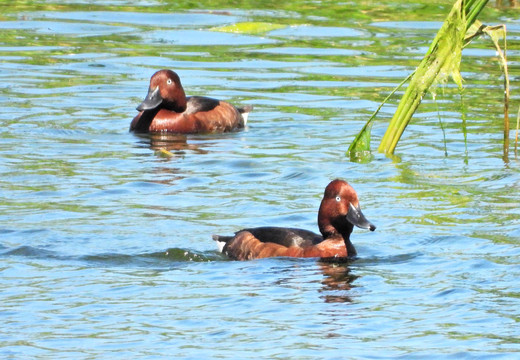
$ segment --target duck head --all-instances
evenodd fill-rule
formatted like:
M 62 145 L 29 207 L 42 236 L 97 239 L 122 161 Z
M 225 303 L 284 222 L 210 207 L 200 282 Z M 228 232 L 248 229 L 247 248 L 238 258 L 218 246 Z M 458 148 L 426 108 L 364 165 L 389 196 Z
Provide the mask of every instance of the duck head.
M 186 108 L 187 101 L 186 96 L 178 75 L 173 70 L 160 70 L 153 75 L 150 80 L 150 85 L 148 93 L 142 103 L 137 108 L 138 111 L 153 110 L 153 109 L 162 108 L 177 112 L 183 112 Z
M 350 234 L 355 226 L 373 231 L 376 229 L 376 226 L 366 219 L 361 210 L 357 194 L 353 188 L 345 181 L 337 179 L 329 183 L 325 190 L 318 214 L 318 223 L 320 231 L 324 238 L 328 238 L 340 235 L 348 242 Z

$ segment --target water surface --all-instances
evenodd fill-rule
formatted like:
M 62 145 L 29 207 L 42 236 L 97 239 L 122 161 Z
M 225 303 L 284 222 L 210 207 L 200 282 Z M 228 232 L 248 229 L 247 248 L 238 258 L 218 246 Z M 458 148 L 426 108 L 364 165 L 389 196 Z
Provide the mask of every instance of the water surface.
M 373 129 L 373 159 L 365 163 L 350 162 L 344 151 L 386 95 L 418 64 L 449 8 L 445 2 L 408 3 L 250 2 L 236 9 L 219 2 L 197 2 L 197 9 L 185 2 L 144 1 L 131 5 L 124 1 L 99 1 L 94 5 L 79 1 L 39 1 L 2 6 L 0 51 L 0 257 L 0 355 L 5 359 L 178 358 L 296 358 L 300 359 L 417 358 L 513 358 L 520 349 L 520 293 L 518 283 L 520 272 L 520 173 L 513 149 L 506 160 L 502 152 L 502 81 L 495 54 L 488 41 L 478 41 L 466 50 L 462 68 L 466 88 L 462 104 L 458 91 L 451 84 L 439 90 L 436 103 L 429 94 L 402 139 L 393 158 L 375 152 L 399 98 L 384 106 Z M 356 228 L 352 236 L 360 257 L 347 263 L 330 264 L 311 259 L 270 259 L 245 262 L 229 261 L 217 253 L 211 234 L 230 234 L 244 226 L 295 226 L 317 231 L 316 216 L 324 186 L 336 176 L 348 180 L 358 192 L 365 215 L 379 227 L 373 234 Z M 221 135 L 155 136 L 129 134 L 128 127 L 136 106 L 146 94 L 150 76 L 161 67 L 177 70 L 187 92 L 256 106 L 244 131 Z M 516 9 L 490 4 L 483 16 L 484 23 L 507 25 L 513 113 L 518 109 L 518 87 L 520 18 Z M 219 31 L 221 27 L 246 22 L 274 24 L 271 30 L 236 33 Z M 168 149 L 174 156 L 162 157 L 158 149 Z

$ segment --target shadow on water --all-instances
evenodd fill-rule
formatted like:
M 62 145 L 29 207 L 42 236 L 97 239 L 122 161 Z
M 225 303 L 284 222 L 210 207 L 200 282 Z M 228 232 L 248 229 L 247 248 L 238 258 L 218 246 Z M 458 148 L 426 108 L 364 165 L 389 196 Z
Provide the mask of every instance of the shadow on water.
M 339 261 L 330 261 L 318 260 L 318 264 L 323 275 L 321 283 L 322 287 L 319 291 L 323 300 L 327 303 L 349 303 L 353 302 L 351 290 L 357 286 L 352 284 L 361 277 L 355 273 L 357 269 L 369 266 L 377 266 L 383 264 L 400 264 L 407 263 L 422 255 L 421 253 L 417 253 L 402 254 L 387 256 L 376 256 L 364 258 L 351 258 Z
M 399 254 L 395 255 L 383 256 L 375 256 L 363 258 L 358 258 L 355 263 L 357 267 L 374 266 L 378 266 L 382 264 L 390 264 L 390 265 L 407 263 L 419 257 L 423 256 L 423 253 L 419 252 L 412 252 L 414 253 Z

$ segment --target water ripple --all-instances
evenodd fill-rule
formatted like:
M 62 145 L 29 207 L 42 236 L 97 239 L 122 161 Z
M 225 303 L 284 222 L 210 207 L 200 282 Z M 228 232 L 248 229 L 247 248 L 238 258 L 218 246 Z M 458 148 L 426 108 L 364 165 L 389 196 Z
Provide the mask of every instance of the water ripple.
M 385 97 L 419 63 L 450 4 L 411 2 L 378 3 L 350 2 L 262 3 L 261 9 L 230 8 L 229 2 L 199 2 L 190 10 L 184 2 L 103 0 L 99 1 L 27 1 L 2 4 L 0 57 L 0 244 L 1 358 L 117 358 L 296 358 L 300 359 L 433 358 L 513 358 L 520 350 L 518 278 L 520 274 L 519 192 L 520 176 L 516 155 L 502 156 L 503 91 L 494 51 L 480 40 L 465 48 L 462 66 L 465 82 L 463 104 L 456 86 L 446 85 L 435 100 L 426 95 L 391 158 L 375 150 L 397 105 L 397 95 L 383 107 L 372 129 L 372 157 L 365 163 L 351 163 L 345 153 L 350 142 Z M 342 262 L 282 258 L 237 262 L 218 254 L 210 234 L 229 234 L 248 226 L 291 226 L 317 231 L 316 216 L 325 185 L 335 177 L 346 178 L 356 189 L 365 215 L 379 227 L 372 234 L 356 228 L 351 236 L 359 257 Z M 129 123 L 146 93 L 150 76 L 160 67 L 177 70 L 188 95 L 205 95 L 255 107 L 245 131 L 214 135 L 138 135 L 128 132 Z M 487 11 L 481 21 L 507 24 L 513 110 L 515 106 L 518 12 L 503 3 L 498 11 Z M 239 33 L 218 31 L 234 23 Z

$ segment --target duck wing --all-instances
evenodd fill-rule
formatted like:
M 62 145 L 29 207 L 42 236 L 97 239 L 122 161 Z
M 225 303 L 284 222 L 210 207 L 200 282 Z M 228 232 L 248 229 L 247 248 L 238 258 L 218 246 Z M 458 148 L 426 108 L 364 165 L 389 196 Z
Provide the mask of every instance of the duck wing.
M 287 247 L 305 247 L 315 245 L 323 241 L 323 237 L 310 231 L 302 229 L 293 228 L 271 227 L 259 227 L 255 228 L 244 229 L 240 231 L 247 231 L 260 241 L 266 243 L 275 243 Z
M 187 97 L 187 101 L 186 114 L 191 114 L 199 112 L 205 112 L 210 111 L 216 108 L 220 104 L 219 100 L 213 98 L 198 96 L 191 96 Z

